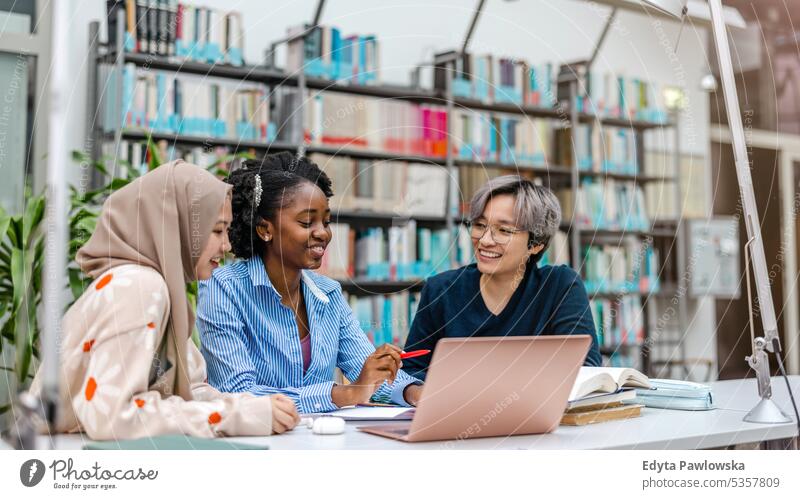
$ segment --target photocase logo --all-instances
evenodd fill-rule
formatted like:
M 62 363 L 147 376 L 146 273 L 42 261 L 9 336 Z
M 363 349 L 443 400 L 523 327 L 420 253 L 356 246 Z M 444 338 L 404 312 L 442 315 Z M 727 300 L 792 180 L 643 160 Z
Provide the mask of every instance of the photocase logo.
M 34 487 L 40 483 L 45 473 L 45 466 L 43 462 L 37 459 L 31 459 L 22 463 L 20 470 L 20 479 L 23 485 L 27 487 Z

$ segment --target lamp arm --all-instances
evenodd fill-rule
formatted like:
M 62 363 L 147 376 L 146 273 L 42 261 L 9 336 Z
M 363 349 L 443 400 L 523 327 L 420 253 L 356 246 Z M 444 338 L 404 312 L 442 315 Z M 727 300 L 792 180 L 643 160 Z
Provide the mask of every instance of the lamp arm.
M 747 234 L 752 241 L 749 246 L 751 256 L 762 325 L 766 342 L 765 348 L 769 351 L 773 351 L 775 347 L 779 348 L 777 324 L 771 292 L 762 238 L 747 152 L 746 141 L 740 111 L 726 29 L 720 0 L 708 0 L 712 19 L 712 28 L 719 66 L 724 99 L 731 132 L 735 165 L 741 196 Z

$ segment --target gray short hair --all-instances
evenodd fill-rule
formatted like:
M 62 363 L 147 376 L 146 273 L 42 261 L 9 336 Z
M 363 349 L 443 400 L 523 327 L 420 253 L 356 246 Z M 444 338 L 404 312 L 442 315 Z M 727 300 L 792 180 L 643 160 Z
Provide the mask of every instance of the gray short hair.
M 515 196 L 515 220 L 518 228 L 529 232 L 529 244 L 534 246 L 540 244 L 547 248 L 551 239 L 557 233 L 561 220 L 561 209 L 557 198 L 549 188 L 535 184 L 531 181 L 517 175 L 508 175 L 491 179 L 474 194 L 470 206 L 470 222 L 482 216 L 486 206 L 493 197 L 506 194 Z M 544 251 L 535 256 L 537 262 Z

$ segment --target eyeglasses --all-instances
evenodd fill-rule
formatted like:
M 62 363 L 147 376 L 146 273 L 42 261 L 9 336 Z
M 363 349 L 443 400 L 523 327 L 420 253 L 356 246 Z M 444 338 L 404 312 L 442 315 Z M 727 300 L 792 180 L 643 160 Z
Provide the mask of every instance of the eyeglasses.
M 491 225 L 481 222 L 466 222 L 465 224 L 470 231 L 470 236 L 474 239 L 480 240 L 488 230 L 490 230 L 491 236 L 494 241 L 499 244 L 507 244 L 512 239 L 514 235 L 524 231 L 513 227 L 502 225 Z

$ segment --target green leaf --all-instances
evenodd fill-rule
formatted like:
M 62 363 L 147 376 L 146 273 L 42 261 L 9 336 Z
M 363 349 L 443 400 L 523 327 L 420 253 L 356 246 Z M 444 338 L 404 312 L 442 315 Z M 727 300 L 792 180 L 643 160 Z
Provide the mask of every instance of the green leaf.
M 28 200 L 23 221 L 23 227 L 22 240 L 26 244 L 30 244 L 32 235 L 37 231 L 44 217 L 45 200 L 44 196 L 37 196 Z
M 7 232 L 11 221 L 11 216 L 7 214 L 6 210 L 0 207 L 0 237 L 5 238 Z
M 148 132 L 147 139 L 147 149 L 150 156 L 148 164 L 148 171 L 151 171 L 155 169 L 163 163 L 157 144 L 153 141 L 152 136 Z
M 15 216 L 10 219 L 9 227 L 6 234 L 11 244 L 11 247 L 19 247 L 21 243 L 22 239 L 22 218 L 19 216 Z
M 109 185 L 111 191 L 115 191 L 127 185 L 131 182 L 131 180 L 124 178 L 116 178 L 112 180 L 112 181 Z
M 69 282 L 70 288 L 74 298 L 77 300 L 88 286 L 89 280 L 85 278 L 80 270 L 73 268 L 68 269 L 69 278 Z
M 13 303 L 13 307 L 15 311 L 19 309 L 23 301 L 28 284 L 25 274 L 24 263 L 24 256 L 22 252 L 19 248 L 13 248 L 11 256 L 11 277 L 14 288 Z

